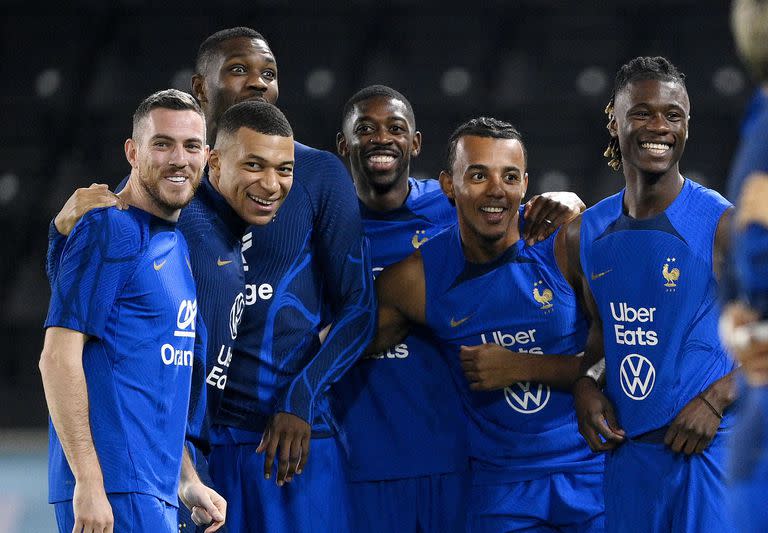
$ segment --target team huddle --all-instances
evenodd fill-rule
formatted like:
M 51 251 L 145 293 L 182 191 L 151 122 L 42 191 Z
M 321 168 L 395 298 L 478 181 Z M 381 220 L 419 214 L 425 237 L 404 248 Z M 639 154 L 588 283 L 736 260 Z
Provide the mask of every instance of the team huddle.
M 458 125 L 446 143 L 446 164 L 436 180 L 410 178 L 410 162 L 422 149 L 414 111 L 406 96 L 382 84 L 361 89 L 344 104 L 334 154 L 297 143 L 288 119 L 277 107 L 277 62 L 264 36 L 252 29 L 238 26 L 212 34 L 199 47 L 190 94 L 168 88 L 139 103 L 124 151 L 132 171 L 114 190 L 99 184 L 76 191 L 50 225 L 47 270 L 52 292 L 40 367 L 50 414 L 49 495 L 61 533 L 189 531 L 274 532 L 742 531 L 729 501 L 763 507 L 768 478 L 752 479 L 768 461 L 750 469 L 740 492 L 730 491 L 727 464 L 731 453 L 754 457 L 754 448 L 729 445 L 738 428 L 737 390 L 755 387 L 762 359 L 752 337 L 735 342 L 744 372 L 724 343 L 721 285 L 755 279 L 755 294 L 765 294 L 753 260 L 760 247 L 730 248 L 735 207 L 723 197 L 680 174 L 691 110 L 684 75 L 664 57 L 637 57 L 619 68 L 608 108 L 608 164 L 626 179 L 622 191 L 588 208 L 571 192 L 549 192 L 526 200 L 528 159 L 536 154 L 512 123 L 481 115 Z M 767 222 L 745 207 L 737 226 L 756 233 L 744 242 L 764 244 Z M 731 313 L 730 331 L 739 329 L 750 309 Z M 768 525 L 765 511 L 746 524 L 757 532 Z

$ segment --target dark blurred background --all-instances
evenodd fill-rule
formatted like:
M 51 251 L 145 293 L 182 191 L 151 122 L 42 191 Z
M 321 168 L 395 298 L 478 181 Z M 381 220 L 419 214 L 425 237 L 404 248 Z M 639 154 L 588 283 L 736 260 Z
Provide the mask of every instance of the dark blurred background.
M 729 3 L 722 0 L 672 1 L 615 0 L 611 2 L 499 1 L 487 3 L 439 4 L 363 1 L 326 7 L 320 4 L 272 0 L 267 2 L 217 1 L 207 14 L 191 5 L 167 5 L 160 11 L 151 10 L 146 2 L 125 0 L 101 8 L 102 2 L 80 3 L 77 14 L 47 12 L 33 3 L 12 2 L 4 8 L 0 38 L 0 112 L 3 127 L 0 131 L 0 250 L 0 432 L 14 428 L 45 428 L 46 410 L 37 366 L 49 293 L 44 267 L 48 223 L 74 189 L 98 181 L 115 185 L 129 170 L 121 147 L 130 134 L 131 116 L 139 101 L 155 90 L 171 87 L 187 90 L 198 45 L 207 35 L 225 27 L 246 24 L 264 33 L 278 59 L 281 107 L 292 122 L 298 141 L 332 151 L 343 103 L 355 90 L 372 83 L 390 84 L 411 99 L 426 146 L 411 170 L 419 177 L 435 177 L 441 168 L 446 138 L 460 121 L 482 113 L 515 122 L 527 138 L 532 193 L 545 190 L 574 190 L 590 205 L 622 187 L 622 175 L 611 172 L 601 154 L 608 141 L 603 110 L 610 95 L 616 68 L 636 55 L 666 55 L 686 74 L 692 105 L 691 133 L 682 167 L 684 173 L 722 192 L 737 137 L 741 114 L 755 87 L 736 57 L 729 25 Z

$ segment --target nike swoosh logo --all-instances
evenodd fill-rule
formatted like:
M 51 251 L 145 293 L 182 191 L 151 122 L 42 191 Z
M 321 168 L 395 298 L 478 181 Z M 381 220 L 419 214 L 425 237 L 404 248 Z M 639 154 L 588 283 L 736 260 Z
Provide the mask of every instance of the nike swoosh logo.
M 450 326 L 453 328 L 457 327 L 467 321 L 472 315 L 470 315 L 466 317 L 457 321 L 452 318 L 451 318 L 450 322 Z
M 217 258 L 217 266 L 221 267 L 229 264 L 232 263 L 232 260 L 222 260 L 219 258 Z
M 593 280 L 595 280 L 611 272 L 612 270 L 613 269 L 608 269 L 608 270 L 601 272 L 597 274 L 592 273 L 591 278 Z
M 163 268 L 167 261 L 167 259 L 159 263 L 155 262 L 153 262 L 153 266 L 156 271 L 158 271 Z

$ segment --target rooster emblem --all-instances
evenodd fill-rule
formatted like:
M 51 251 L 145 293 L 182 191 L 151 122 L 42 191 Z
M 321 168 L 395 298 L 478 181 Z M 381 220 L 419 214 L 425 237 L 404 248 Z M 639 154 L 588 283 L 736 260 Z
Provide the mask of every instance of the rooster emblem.
M 676 268 L 669 269 L 670 263 L 674 263 L 676 260 L 676 258 L 671 258 L 667 257 L 664 266 L 663 264 L 662 274 L 666 281 L 665 286 L 666 287 L 674 288 L 678 285 L 675 282 L 679 279 L 680 275 L 680 270 Z
M 535 300 L 542 305 L 540 309 L 544 310 L 552 308 L 552 303 L 550 303 L 553 298 L 553 292 L 548 288 L 543 288 L 543 281 L 539 280 L 541 281 L 534 283 L 533 295 Z M 543 292 L 538 291 L 541 284 Z
M 411 242 L 412 246 L 417 249 L 426 242 L 427 242 L 428 238 L 424 235 L 426 234 L 426 230 L 417 230 L 413 236 Z

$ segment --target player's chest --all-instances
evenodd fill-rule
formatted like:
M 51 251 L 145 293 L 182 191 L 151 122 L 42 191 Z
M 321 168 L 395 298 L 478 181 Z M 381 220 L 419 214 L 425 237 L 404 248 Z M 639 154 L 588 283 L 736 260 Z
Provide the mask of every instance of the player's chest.
M 495 343 L 516 351 L 531 351 L 541 347 L 545 339 L 561 338 L 564 331 L 571 331 L 577 318 L 576 303 L 572 292 L 566 290 L 555 279 L 552 272 L 533 264 L 516 264 L 506 266 L 484 276 L 462 282 L 436 298 L 431 310 L 431 318 L 439 338 L 447 343 L 471 345 L 486 343 Z

